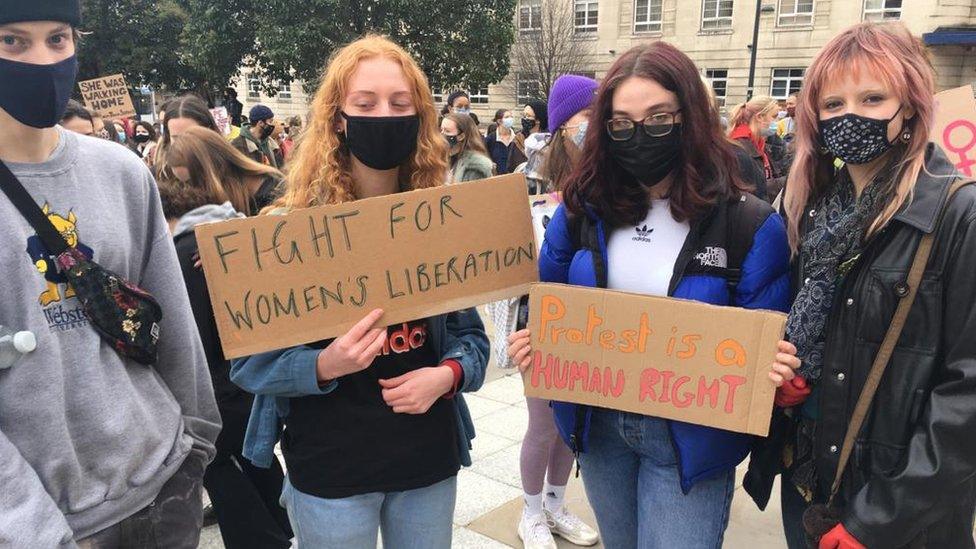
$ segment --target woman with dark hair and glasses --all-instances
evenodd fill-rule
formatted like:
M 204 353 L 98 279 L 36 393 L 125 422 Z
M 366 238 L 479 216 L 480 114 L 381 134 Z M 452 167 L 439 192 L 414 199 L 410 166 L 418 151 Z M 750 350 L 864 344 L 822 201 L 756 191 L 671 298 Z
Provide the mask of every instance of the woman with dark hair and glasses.
M 565 201 L 549 223 L 540 257 L 541 280 L 694 300 L 715 305 L 788 311 L 790 296 L 789 264 L 790 252 L 783 220 L 768 205 L 744 191 L 731 143 L 723 136 L 718 114 L 692 60 L 669 44 L 658 42 L 634 47 L 615 62 L 602 82 L 593 105 L 579 163 L 563 192 Z M 552 402 L 558 430 L 579 459 L 588 496 L 607 548 L 721 547 L 734 491 L 735 467 L 747 456 L 754 438 L 748 435 L 615 410 Z M 781 343 L 776 363 L 772 364 L 768 382 L 780 386 L 799 365 L 788 343 Z M 524 329 L 509 337 L 509 354 L 523 371 L 531 362 L 531 333 Z

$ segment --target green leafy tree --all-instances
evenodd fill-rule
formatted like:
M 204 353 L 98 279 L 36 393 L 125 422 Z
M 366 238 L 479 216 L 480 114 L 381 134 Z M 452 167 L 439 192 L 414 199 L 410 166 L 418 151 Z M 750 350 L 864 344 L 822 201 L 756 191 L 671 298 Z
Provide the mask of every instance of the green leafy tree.
M 84 21 L 81 29 L 84 33 L 78 52 L 80 66 L 79 79 L 84 80 L 119 73 L 124 74 L 132 87 L 140 84 L 178 89 L 194 86 L 199 79 L 197 75 L 185 65 L 179 50 L 179 38 L 188 16 L 187 11 L 175 0 L 82 0 Z

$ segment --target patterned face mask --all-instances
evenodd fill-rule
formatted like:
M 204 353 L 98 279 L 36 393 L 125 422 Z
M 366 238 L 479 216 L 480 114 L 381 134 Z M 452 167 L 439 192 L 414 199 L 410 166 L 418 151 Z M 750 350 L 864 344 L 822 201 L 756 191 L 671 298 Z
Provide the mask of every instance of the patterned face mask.
M 877 119 L 850 114 L 819 121 L 819 129 L 822 142 L 836 157 L 847 163 L 855 165 L 864 164 L 876 159 L 890 149 L 893 144 L 888 138 L 888 125 L 899 114 L 901 107 L 890 119 Z

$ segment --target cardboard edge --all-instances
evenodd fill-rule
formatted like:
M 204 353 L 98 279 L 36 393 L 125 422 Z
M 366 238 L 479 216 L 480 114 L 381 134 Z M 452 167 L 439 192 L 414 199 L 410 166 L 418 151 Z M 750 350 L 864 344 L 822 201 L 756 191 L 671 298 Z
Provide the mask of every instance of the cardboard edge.
M 759 381 L 764 363 L 771 365 L 775 360 L 776 348 L 760 355 L 757 359 L 755 377 L 757 381 L 751 394 L 749 433 L 764 437 L 768 436 L 771 418 L 774 404 L 775 386 L 771 383 L 766 383 Z M 775 336 L 779 341 L 785 334 L 785 326 L 786 320 L 785 316 L 768 314 L 764 318 L 761 333 L 761 341 L 772 340 Z

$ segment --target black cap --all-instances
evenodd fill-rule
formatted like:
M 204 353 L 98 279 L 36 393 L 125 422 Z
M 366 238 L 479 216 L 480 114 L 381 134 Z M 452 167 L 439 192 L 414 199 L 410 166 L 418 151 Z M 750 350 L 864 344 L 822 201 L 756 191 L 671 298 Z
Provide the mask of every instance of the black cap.
M 81 24 L 81 13 L 80 0 L 0 0 L 0 25 L 12 23 L 39 21 L 55 21 L 67 23 L 77 29 Z

